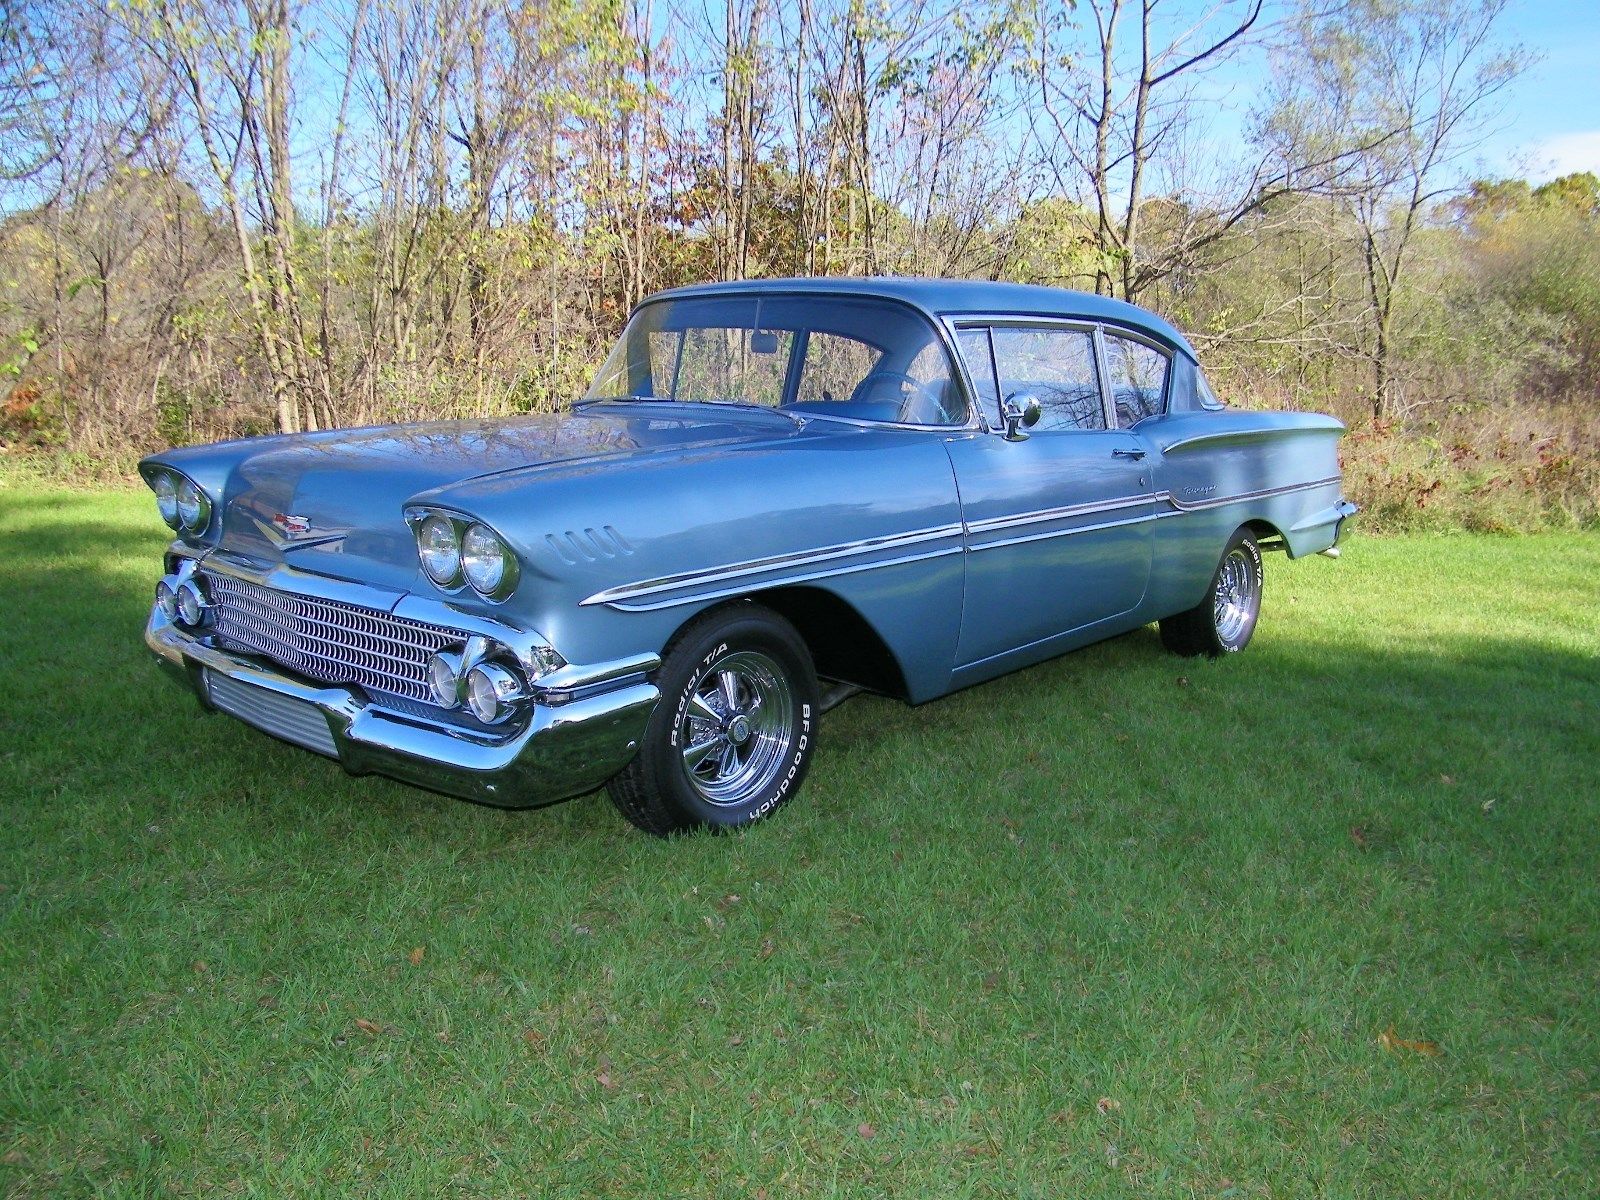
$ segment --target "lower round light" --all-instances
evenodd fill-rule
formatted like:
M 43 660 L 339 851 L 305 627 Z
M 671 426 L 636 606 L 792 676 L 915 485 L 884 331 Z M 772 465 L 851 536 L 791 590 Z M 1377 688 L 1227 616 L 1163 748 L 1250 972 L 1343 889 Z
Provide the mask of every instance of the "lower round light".
M 425 571 L 434 582 L 443 586 L 455 585 L 461 570 L 460 546 L 454 522 L 444 516 L 436 514 L 425 518 L 416 529 L 419 557 Z
M 482 524 L 474 524 L 467 531 L 461 543 L 461 567 L 468 581 L 475 590 L 485 595 L 494 595 L 506 580 L 509 551 L 499 537 Z
M 155 475 L 151 483 L 160 515 L 164 522 L 176 530 L 180 524 L 178 505 L 178 485 L 174 476 L 166 471 Z
M 166 619 L 170 621 L 178 619 L 178 605 L 176 593 L 168 581 L 163 579 L 156 585 L 156 603 L 159 610 Z
M 209 521 L 210 503 L 202 491 L 191 480 L 183 479 L 177 489 L 177 513 L 180 524 L 186 530 L 193 533 L 201 532 Z
M 180 585 L 176 592 L 176 599 L 178 618 L 184 624 L 192 627 L 200 625 L 204 619 L 207 605 L 199 590 L 198 586 L 192 579 Z
M 460 702 L 460 678 L 457 671 L 456 663 L 442 653 L 435 653 L 430 658 L 427 666 L 429 686 L 435 704 L 444 708 L 456 708 Z
M 520 678 L 510 670 L 495 663 L 483 663 L 473 669 L 467 676 L 467 703 L 474 716 L 484 724 L 495 724 L 503 721 L 511 715 L 517 702 L 525 698 L 526 693 Z

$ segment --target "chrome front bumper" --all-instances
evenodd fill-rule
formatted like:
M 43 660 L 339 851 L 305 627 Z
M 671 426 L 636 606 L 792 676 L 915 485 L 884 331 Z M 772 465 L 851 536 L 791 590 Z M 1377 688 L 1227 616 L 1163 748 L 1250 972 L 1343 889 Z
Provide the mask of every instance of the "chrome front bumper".
M 310 682 L 260 658 L 234 653 L 185 632 L 154 610 L 144 638 L 160 664 L 187 684 L 207 710 L 227 711 L 260 730 L 336 758 L 351 774 L 380 774 L 438 792 L 500 807 L 522 808 L 554 803 L 595 789 L 621 770 L 633 757 L 660 692 L 644 676 L 659 662 L 654 654 L 582 671 L 567 666 L 550 678 L 554 686 L 538 689 L 527 720 L 512 733 L 490 735 L 415 719 L 372 703 L 356 689 Z M 222 706 L 214 701 L 208 677 L 234 681 Z M 241 702 L 251 688 L 262 689 L 273 697 L 254 709 Z M 312 712 L 327 722 L 328 741 L 320 741 Z

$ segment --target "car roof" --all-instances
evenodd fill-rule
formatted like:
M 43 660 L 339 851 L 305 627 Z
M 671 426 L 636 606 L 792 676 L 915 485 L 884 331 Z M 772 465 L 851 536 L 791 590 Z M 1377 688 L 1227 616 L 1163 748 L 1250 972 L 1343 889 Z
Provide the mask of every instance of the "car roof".
M 1194 359 L 1198 357 L 1182 333 L 1163 318 L 1125 301 L 1074 290 L 994 281 L 878 276 L 856 277 L 841 276 L 748 280 L 700 284 L 668 290 L 646 298 L 650 300 L 770 293 L 842 295 L 887 299 L 909 304 L 932 317 L 989 316 L 1037 316 L 1110 322 L 1152 335 Z

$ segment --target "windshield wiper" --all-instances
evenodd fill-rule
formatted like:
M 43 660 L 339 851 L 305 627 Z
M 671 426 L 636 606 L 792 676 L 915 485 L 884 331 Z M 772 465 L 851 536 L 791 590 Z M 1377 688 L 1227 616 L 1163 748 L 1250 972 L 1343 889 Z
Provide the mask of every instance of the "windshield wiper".
M 804 428 L 807 422 L 804 417 L 781 407 L 745 401 L 722 400 L 718 401 L 701 401 L 695 402 L 716 407 L 728 407 L 774 414 L 783 416 L 795 423 L 797 427 Z

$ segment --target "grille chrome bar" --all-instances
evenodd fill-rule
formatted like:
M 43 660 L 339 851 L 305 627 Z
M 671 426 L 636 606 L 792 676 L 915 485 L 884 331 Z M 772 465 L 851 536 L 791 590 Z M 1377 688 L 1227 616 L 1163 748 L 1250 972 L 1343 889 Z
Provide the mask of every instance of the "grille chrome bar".
M 303 675 L 325 682 L 356 684 L 370 691 L 424 703 L 432 701 L 427 679 L 427 662 L 432 653 L 463 640 L 462 632 L 351 604 L 287 593 L 209 571 L 203 572 L 214 606 L 215 631 L 219 639 L 240 649 L 260 654 Z
M 315 706 L 304 701 L 233 679 L 223 674 L 207 669 L 204 674 L 206 690 L 213 704 L 219 709 L 266 733 L 330 757 L 338 757 L 338 752 L 325 717 Z

